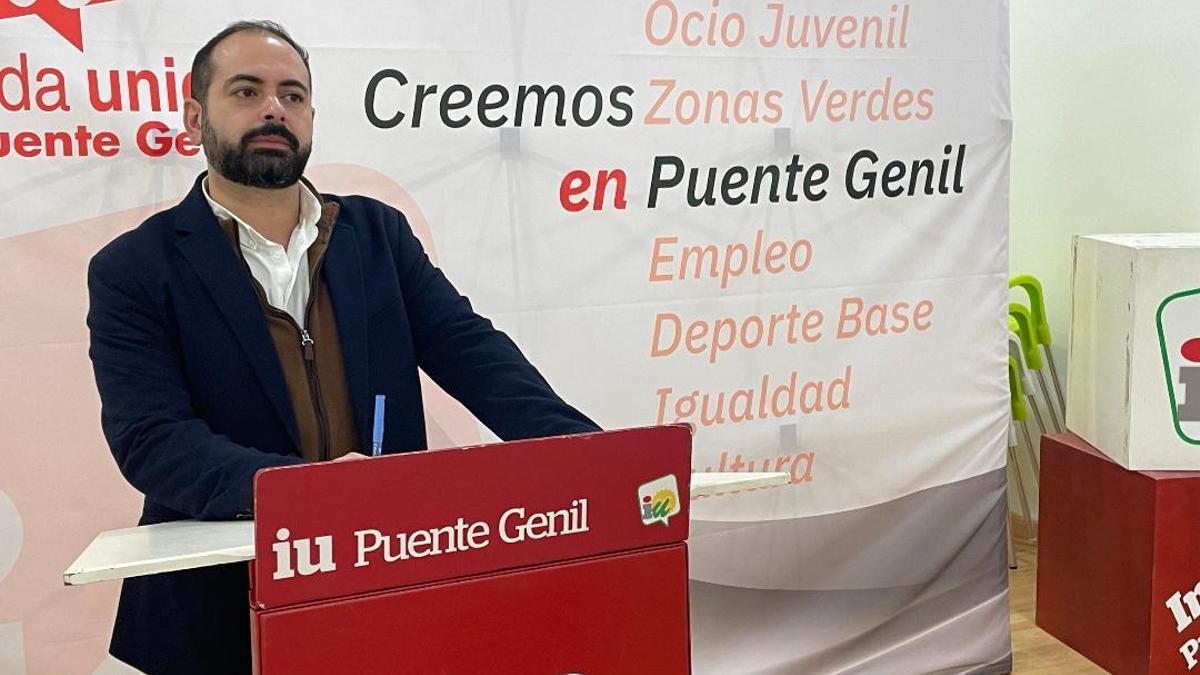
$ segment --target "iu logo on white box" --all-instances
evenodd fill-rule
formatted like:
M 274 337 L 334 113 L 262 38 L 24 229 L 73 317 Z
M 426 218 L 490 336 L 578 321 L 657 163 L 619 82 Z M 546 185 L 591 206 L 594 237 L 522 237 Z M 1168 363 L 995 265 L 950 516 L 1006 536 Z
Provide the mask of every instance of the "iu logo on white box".
M 1168 297 L 1160 304 L 1157 314 L 1157 324 L 1163 363 L 1166 375 L 1167 388 L 1174 428 L 1179 437 L 1187 443 L 1200 445 L 1200 288 L 1175 293 Z

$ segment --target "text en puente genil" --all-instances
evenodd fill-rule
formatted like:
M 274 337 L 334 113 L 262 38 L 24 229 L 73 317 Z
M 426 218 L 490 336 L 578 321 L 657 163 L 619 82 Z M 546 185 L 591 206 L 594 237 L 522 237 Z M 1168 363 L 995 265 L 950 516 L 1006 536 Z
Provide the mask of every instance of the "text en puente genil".
M 371 528 L 353 531 L 355 543 L 355 569 L 378 563 L 393 563 L 410 559 L 458 553 L 486 548 L 492 543 L 493 531 L 503 544 L 517 544 L 527 541 L 579 534 L 589 532 L 588 499 L 580 498 L 571 501 L 567 508 L 529 513 L 525 507 L 514 507 L 502 512 L 494 528 L 487 520 L 467 522 L 463 517 L 443 526 L 390 533 Z M 278 580 L 337 570 L 332 534 L 293 540 L 289 529 L 280 527 L 271 548 L 275 555 L 273 579 Z

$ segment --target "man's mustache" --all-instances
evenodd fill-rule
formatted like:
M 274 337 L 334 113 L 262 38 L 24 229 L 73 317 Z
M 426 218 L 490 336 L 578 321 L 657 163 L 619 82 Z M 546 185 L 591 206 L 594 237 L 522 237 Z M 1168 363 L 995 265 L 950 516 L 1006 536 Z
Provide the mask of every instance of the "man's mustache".
M 277 136 L 285 139 L 293 152 L 297 152 L 299 148 L 299 142 L 295 135 L 284 126 L 280 124 L 273 123 L 269 123 L 245 133 L 241 140 L 241 144 L 244 148 L 249 142 L 255 138 L 263 136 Z

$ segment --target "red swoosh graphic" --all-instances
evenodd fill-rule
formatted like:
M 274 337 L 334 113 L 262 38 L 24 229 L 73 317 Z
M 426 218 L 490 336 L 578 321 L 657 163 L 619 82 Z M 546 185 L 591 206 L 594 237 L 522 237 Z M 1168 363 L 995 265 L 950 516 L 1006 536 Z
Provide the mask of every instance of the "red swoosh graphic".
M 73 45 L 80 51 L 84 51 L 80 9 L 66 7 L 57 0 L 36 0 L 31 6 L 22 7 L 10 2 L 0 3 L 0 20 L 35 15 L 41 18 L 43 22 Z M 86 6 L 91 6 L 114 0 L 90 0 Z

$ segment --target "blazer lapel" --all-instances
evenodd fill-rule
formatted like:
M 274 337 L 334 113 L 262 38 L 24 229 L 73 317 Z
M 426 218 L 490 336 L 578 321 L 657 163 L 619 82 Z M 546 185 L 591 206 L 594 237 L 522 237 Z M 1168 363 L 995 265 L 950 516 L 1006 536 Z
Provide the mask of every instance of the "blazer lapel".
M 342 352 L 344 368 L 362 448 L 369 449 L 370 427 L 367 364 L 367 305 L 361 257 L 354 231 L 348 226 L 335 223 L 331 233 L 322 271 L 331 297 Z
M 278 356 L 260 305 L 243 263 L 222 232 L 200 188 L 201 177 L 181 206 L 176 220 L 177 228 L 183 236 L 178 240 L 177 246 L 194 270 L 235 335 L 278 416 L 293 442 L 295 452 L 300 453 L 299 435 Z

